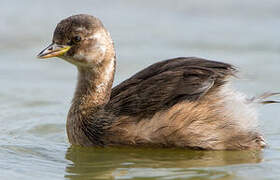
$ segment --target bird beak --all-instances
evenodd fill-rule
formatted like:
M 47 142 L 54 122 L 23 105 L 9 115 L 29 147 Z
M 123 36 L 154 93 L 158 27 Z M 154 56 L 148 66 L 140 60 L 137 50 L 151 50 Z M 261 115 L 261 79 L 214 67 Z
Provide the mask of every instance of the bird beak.
M 71 48 L 71 46 L 63 45 L 58 45 L 54 43 L 53 43 L 39 53 L 37 56 L 38 58 L 42 59 L 46 58 L 62 56 L 64 54 Z

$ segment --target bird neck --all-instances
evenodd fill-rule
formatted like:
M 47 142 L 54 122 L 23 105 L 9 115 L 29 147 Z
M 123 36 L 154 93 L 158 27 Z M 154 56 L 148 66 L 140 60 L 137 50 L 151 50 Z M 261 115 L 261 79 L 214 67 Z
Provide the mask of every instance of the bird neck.
M 112 85 L 114 77 L 115 69 L 115 56 L 110 58 L 104 59 L 101 63 L 93 67 L 78 67 L 78 81 L 71 109 L 77 112 L 77 110 L 84 115 L 88 113 L 93 113 L 91 112 L 96 111 L 106 105 L 110 98 Z

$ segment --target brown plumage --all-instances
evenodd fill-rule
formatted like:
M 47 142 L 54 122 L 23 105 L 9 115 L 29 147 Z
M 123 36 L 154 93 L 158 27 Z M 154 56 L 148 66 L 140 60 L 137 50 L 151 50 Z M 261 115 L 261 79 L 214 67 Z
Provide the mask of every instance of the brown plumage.
M 214 89 L 224 84 L 227 78 L 234 75 L 235 70 L 231 65 L 223 63 L 192 57 L 185 58 L 181 57 L 160 62 L 146 68 L 114 88 L 111 95 L 111 99 L 108 105 L 111 108 L 119 115 L 128 115 L 132 116 L 136 115 L 141 116 L 147 116 L 151 117 L 157 111 L 166 109 L 184 100 L 191 101 L 197 101 L 211 89 Z
M 70 143 L 83 146 L 116 146 L 121 145 L 144 146 L 178 147 L 206 149 L 259 149 L 265 146 L 265 142 L 257 129 L 257 117 L 253 109 L 254 99 L 248 100 L 243 94 L 233 91 L 230 87 L 228 81 L 230 77 L 235 75 L 236 71 L 232 65 L 215 61 L 192 57 L 183 57 L 162 61 L 152 65 L 134 75 L 111 90 L 115 69 L 115 52 L 110 35 L 98 19 L 89 15 L 76 15 L 62 20 L 57 26 L 53 38 L 53 43 L 39 54 L 38 58 L 45 58 L 57 56 L 77 66 L 79 73 L 77 87 L 67 119 L 67 132 Z

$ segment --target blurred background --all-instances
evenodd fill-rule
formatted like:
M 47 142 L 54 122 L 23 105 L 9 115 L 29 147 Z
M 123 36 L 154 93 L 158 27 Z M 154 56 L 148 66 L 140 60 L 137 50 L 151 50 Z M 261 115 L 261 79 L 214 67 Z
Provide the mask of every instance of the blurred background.
M 66 0 L 57 1 L 53 0 L 44 1 L 28 0 L 23 1 L 9 0 L 1 0 L 0 7 L 0 103 L 0 179 L 120 179 L 252 179 L 280 179 L 280 160 L 279 156 L 280 142 L 279 105 L 267 105 L 260 108 L 260 126 L 266 137 L 270 147 L 260 152 L 218 152 L 196 151 L 173 149 L 153 149 L 111 148 L 103 149 L 70 147 L 65 132 L 66 117 L 76 83 L 76 71 L 75 67 L 59 59 L 37 60 L 36 55 L 51 42 L 53 30 L 60 20 L 74 14 L 84 13 L 93 15 L 101 19 L 111 34 L 116 46 L 117 56 L 117 71 L 115 79 L 115 85 L 124 80 L 146 66 L 161 60 L 181 56 L 195 56 L 232 63 L 240 69 L 239 79 L 234 81 L 235 88 L 244 92 L 251 96 L 267 91 L 274 92 L 280 92 L 279 76 L 280 62 L 280 10 L 280 1 L 276 0 L 257 1 L 253 0 L 232 0 L 224 1 L 214 0 L 208 1 L 198 0 L 194 1 L 186 0 L 136 0 L 132 1 L 126 0 L 86 0 L 82 1 Z

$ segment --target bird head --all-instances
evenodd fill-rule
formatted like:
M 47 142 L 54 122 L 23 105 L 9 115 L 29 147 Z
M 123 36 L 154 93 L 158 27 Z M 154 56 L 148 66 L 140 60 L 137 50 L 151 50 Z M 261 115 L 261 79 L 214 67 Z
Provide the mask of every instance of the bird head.
M 79 14 L 67 18 L 58 23 L 53 34 L 52 43 L 47 47 L 39 53 L 37 57 L 42 59 L 54 57 L 58 57 L 63 59 L 77 66 L 81 66 L 86 67 L 95 66 L 101 63 L 107 56 L 114 57 L 115 55 L 112 39 L 100 20 L 92 16 L 83 14 Z

